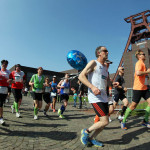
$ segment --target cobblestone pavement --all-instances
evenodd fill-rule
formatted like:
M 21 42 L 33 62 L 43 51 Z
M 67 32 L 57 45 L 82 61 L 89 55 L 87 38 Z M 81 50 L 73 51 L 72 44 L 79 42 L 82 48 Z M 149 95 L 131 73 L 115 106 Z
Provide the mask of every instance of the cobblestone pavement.
M 67 109 L 65 113 L 66 119 L 59 119 L 57 113 L 53 113 L 52 110 L 47 114 L 50 116 L 46 117 L 44 116 L 42 110 L 39 114 L 39 119 L 34 121 L 33 116 L 33 102 L 31 98 L 25 97 L 23 99 L 22 105 L 20 109 L 21 114 L 23 118 L 16 118 L 15 115 L 11 113 L 10 107 L 14 99 L 11 97 L 10 103 L 5 104 L 4 111 L 4 119 L 7 125 L 3 126 L 0 126 L 0 150 L 13 150 L 11 149 L 20 150 L 46 150 L 50 149 L 59 150 L 95 150 L 99 149 L 106 150 L 126 150 L 124 149 L 134 150 L 132 149 L 148 150 L 150 146 L 150 129 L 141 126 L 140 123 L 142 118 L 131 118 L 128 122 L 129 129 L 126 131 L 120 129 L 120 124 L 116 118 L 116 115 L 112 115 L 113 120 L 104 130 L 100 135 L 98 135 L 97 139 L 103 142 L 105 146 L 101 148 L 91 147 L 86 147 L 80 143 L 80 133 L 81 129 L 89 127 L 93 123 L 94 113 L 89 109 L 84 109 L 80 110 L 71 106 L 73 105 L 68 105 Z M 57 103 L 56 106 L 57 110 L 60 107 L 60 103 Z M 45 103 L 42 104 L 45 105 Z

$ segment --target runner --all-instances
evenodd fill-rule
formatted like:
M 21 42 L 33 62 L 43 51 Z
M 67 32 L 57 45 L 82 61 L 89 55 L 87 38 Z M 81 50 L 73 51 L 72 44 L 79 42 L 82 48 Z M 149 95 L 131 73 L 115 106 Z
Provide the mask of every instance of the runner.
M 65 79 L 60 81 L 58 84 L 58 87 L 61 88 L 60 94 L 61 96 L 61 101 L 65 104 L 62 105 L 60 109 L 58 109 L 58 113 L 59 117 L 64 119 L 65 117 L 64 118 L 63 114 L 67 106 L 69 98 L 69 92 L 70 84 L 68 78 L 69 78 L 69 74 L 67 72 L 65 75 Z
M 113 122 L 112 121 L 110 117 L 110 113 L 111 115 L 114 111 L 113 101 L 112 96 L 112 92 L 111 94 L 109 88 L 113 87 L 112 86 L 112 83 L 110 78 L 109 75 L 109 71 L 108 73 L 107 88 L 107 96 L 108 100 L 109 112 L 108 117 L 109 115 L 109 122 Z M 113 63 L 107 59 L 104 64 L 106 65 L 107 69 L 109 69 L 109 65 Z M 96 115 L 94 119 L 94 123 L 98 122 L 99 120 L 100 122 L 100 119 L 98 115 Z
M 37 71 L 38 73 L 33 75 L 31 78 L 30 82 L 29 83 L 29 84 L 32 88 L 33 93 L 31 94 L 33 94 L 34 106 L 34 119 L 36 120 L 38 119 L 38 115 L 37 115 L 39 110 L 41 109 L 42 105 L 42 96 L 43 90 L 44 76 L 42 75 L 43 73 L 43 68 L 41 67 L 39 67 Z
M 127 88 L 125 87 L 124 86 L 125 81 L 123 77 L 124 75 L 124 69 L 123 67 L 119 67 L 118 70 L 119 74 L 117 76 L 115 81 L 119 83 L 119 86 L 116 87 L 114 93 L 115 93 L 114 96 L 114 109 L 115 109 L 119 101 L 119 99 L 123 102 L 122 113 L 121 111 L 121 116 L 120 116 L 117 118 L 121 121 L 120 122 L 123 120 L 123 116 L 126 110 L 129 103 L 125 95 L 125 92 L 127 92 Z
M 51 100 L 50 96 L 51 88 L 50 82 L 48 77 L 46 77 L 45 80 L 44 87 L 44 91 L 43 98 L 46 104 L 45 108 L 43 113 L 44 113 L 45 116 L 47 116 L 47 112 L 50 106 Z
M 12 84 L 11 86 L 13 95 L 14 95 L 15 100 L 12 106 L 11 105 L 12 113 L 14 113 L 14 108 L 16 112 L 16 117 L 18 118 L 22 117 L 21 116 L 19 112 L 19 110 L 22 100 L 22 90 L 24 85 L 25 79 L 25 75 L 23 71 L 21 71 L 21 66 L 22 65 L 19 64 L 15 65 L 15 71 L 12 71 L 10 75 L 10 79 L 12 79 Z
M 84 84 L 79 81 L 81 80 L 78 80 L 79 87 L 78 90 L 78 95 L 79 101 L 79 105 L 78 109 L 82 109 L 82 98 L 84 94 Z
M 108 57 L 108 51 L 105 46 L 100 46 L 96 48 L 95 54 L 97 58 L 97 60 L 94 60 L 90 61 L 80 74 L 79 76 L 79 80 L 88 87 L 88 97 L 89 103 L 91 103 L 93 107 L 96 114 L 100 117 L 100 121 L 97 122 L 87 129 L 86 128 L 81 131 L 81 141 L 83 144 L 89 146 L 87 145 L 91 144 L 97 147 L 102 147 L 103 145 L 102 143 L 94 139 L 96 138 L 96 137 L 104 128 L 106 126 L 109 124 L 108 115 L 108 110 L 109 112 L 108 105 L 107 93 L 106 91 L 108 74 L 108 70 L 105 64 L 104 63 Z M 91 136 L 90 138 L 89 135 L 91 132 L 94 132 Z M 88 80 L 87 77 L 86 77 L 88 74 Z
M 127 118 L 130 114 L 136 107 L 140 101 L 142 97 L 146 100 L 147 100 L 148 104 L 148 105 L 145 110 L 145 117 L 143 121 L 142 120 L 142 125 L 147 127 L 150 128 L 150 123 L 148 122 L 149 118 L 150 110 L 150 92 L 147 87 L 147 85 L 145 85 L 146 75 L 150 73 L 150 68 L 146 70 L 146 66 L 145 66 L 144 62 L 146 59 L 145 53 L 141 50 L 138 50 L 135 54 L 135 55 L 138 60 L 135 65 L 134 83 L 133 86 L 133 97 L 131 105 L 127 108 L 123 121 L 121 123 L 121 128 L 125 130 L 127 130 L 126 124 L 126 120 Z
M 57 99 L 57 88 L 56 77 L 54 74 L 53 78 L 53 82 L 52 80 L 51 85 L 52 90 L 51 93 L 51 97 L 53 102 L 52 107 L 53 105 L 52 109 L 53 107 L 53 112 L 56 112 L 55 108 Z
M 6 60 L 2 60 L 1 63 L 0 78 L 0 124 L 4 125 L 5 123 L 5 121 L 3 119 L 3 103 L 5 102 L 8 92 L 8 87 L 11 81 L 9 78 L 10 71 L 6 69 L 8 65 L 8 61 Z

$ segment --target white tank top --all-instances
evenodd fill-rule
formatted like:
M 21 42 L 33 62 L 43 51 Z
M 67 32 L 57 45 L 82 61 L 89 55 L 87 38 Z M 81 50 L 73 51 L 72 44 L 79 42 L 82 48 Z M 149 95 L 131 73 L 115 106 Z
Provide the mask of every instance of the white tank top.
M 88 88 L 88 97 L 89 103 L 93 103 L 102 102 L 106 103 L 108 102 L 106 89 L 107 85 L 107 83 L 108 71 L 106 66 L 104 66 L 96 60 L 95 59 L 96 65 L 96 69 L 92 72 L 88 74 L 88 79 L 90 83 L 91 83 L 101 91 L 101 95 L 98 95 L 96 97 L 90 88 Z

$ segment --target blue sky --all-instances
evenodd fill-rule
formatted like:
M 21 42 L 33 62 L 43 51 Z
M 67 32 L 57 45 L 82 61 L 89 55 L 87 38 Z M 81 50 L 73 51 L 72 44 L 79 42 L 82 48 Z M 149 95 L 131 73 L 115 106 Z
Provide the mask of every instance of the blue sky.
M 109 51 L 109 59 L 114 62 L 110 67 L 110 73 L 114 73 L 116 70 L 119 63 L 127 41 L 130 32 L 131 26 L 130 24 L 125 22 L 124 18 L 128 17 L 137 13 L 150 9 L 150 0 L 77 0 L 0 0 L 0 59 L 7 59 L 9 63 L 8 69 L 14 65 L 19 63 L 24 66 L 35 67 L 35 68 L 42 66 L 44 69 L 58 72 L 71 69 L 73 68 L 67 63 L 66 55 L 71 50 L 79 50 L 85 55 L 88 61 L 95 59 L 95 51 L 96 47 L 102 45 L 106 46 Z

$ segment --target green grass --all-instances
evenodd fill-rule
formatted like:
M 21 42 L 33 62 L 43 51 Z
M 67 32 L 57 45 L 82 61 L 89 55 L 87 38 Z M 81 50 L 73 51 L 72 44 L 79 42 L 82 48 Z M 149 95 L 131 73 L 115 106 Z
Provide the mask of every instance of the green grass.
M 143 116 L 145 114 L 145 110 L 143 110 L 147 107 L 148 103 L 146 102 L 142 102 L 144 103 L 138 104 L 139 105 L 135 108 L 138 109 L 133 111 L 132 110 L 131 116 Z M 142 110 L 138 110 L 139 109 L 144 109 Z
M 69 96 L 69 102 L 74 102 L 73 97 L 74 96 Z M 86 102 L 88 102 L 88 98 L 86 96 Z M 77 102 L 79 102 L 79 99 L 77 97 Z M 82 99 L 83 101 L 83 98 Z

